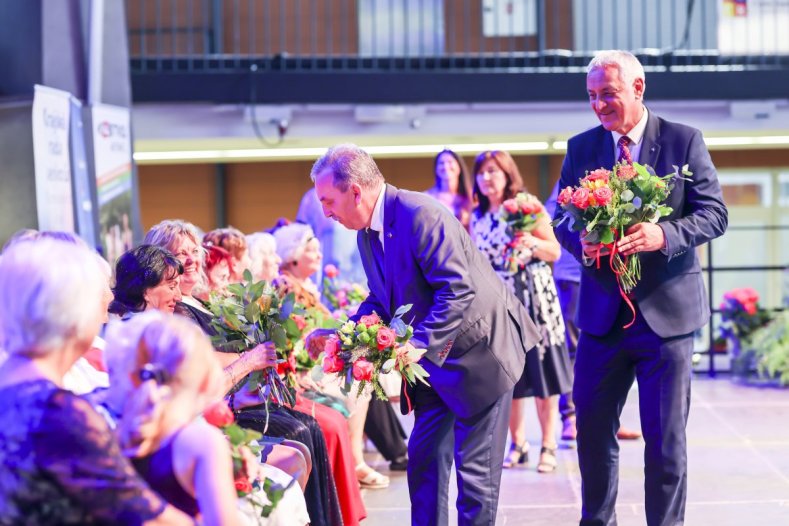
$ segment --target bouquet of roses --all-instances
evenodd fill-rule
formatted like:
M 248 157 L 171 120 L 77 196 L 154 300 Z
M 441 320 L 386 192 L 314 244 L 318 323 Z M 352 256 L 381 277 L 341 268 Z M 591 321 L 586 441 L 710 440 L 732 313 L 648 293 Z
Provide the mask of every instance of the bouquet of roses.
M 722 319 L 722 323 L 720 327 L 721 335 L 725 338 L 735 338 L 741 340 L 747 340 L 755 331 L 769 322 L 771 318 L 769 312 L 758 305 L 759 297 L 758 293 L 752 288 L 737 288 L 725 293 L 720 308 Z
M 324 302 L 336 315 L 347 318 L 348 315 L 353 315 L 358 307 L 367 296 L 368 292 L 363 286 L 356 283 L 350 283 L 339 279 L 339 271 L 336 266 L 330 264 L 325 266 L 324 270 L 323 287 L 322 294 Z
M 235 423 L 235 418 L 233 413 L 224 401 L 218 401 L 210 406 L 204 411 L 203 416 L 208 423 L 222 430 L 231 447 L 235 488 L 239 498 L 246 500 L 252 509 L 257 510 L 258 517 L 267 518 L 281 500 L 286 490 L 294 483 L 294 478 L 288 486 L 283 486 L 274 482 L 270 479 L 264 477 L 262 481 L 256 476 L 249 474 L 254 473 L 261 449 L 257 441 L 263 437 L 259 432 L 241 427 Z M 262 501 L 258 492 L 262 491 L 267 502 Z
M 533 196 L 522 191 L 514 197 L 503 202 L 500 211 L 500 216 L 507 224 L 508 231 L 512 240 L 505 249 L 505 256 L 506 266 L 509 272 L 514 273 L 523 268 L 525 263 L 531 258 L 531 254 L 523 252 L 518 245 L 519 238 L 525 233 L 533 231 L 536 227 L 539 219 L 544 216 L 544 209 L 540 202 Z
M 627 228 L 638 223 L 647 222 L 655 223 L 661 218 L 671 213 L 673 209 L 664 204 L 674 185 L 674 178 L 686 178 L 692 175 L 687 165 L 681 168 L 676 166 L 674 173 L 661 177 L 656 175 L 651 167 L 637 163 L 615 165 L 612 170 L 601 168 L 587 173 L 576 187 L 565 187 L 558 196 L 557 203 L 568 213 L 559 221 L 553 223 L 556 227 L 568 218 L 571 230 L 583 232 L 583 239 L 588 243 L 599 244 L 610 251 L 610 267 L 616 275 L 623 296 L 632 291 L 640 279 L 641 273 L 640 261 L 637 254 L 624 257 L 616 251 L 616 242 L 624 236 Z M 598 252 L 597 261 L 598 269 L 600 256 Z
M 304 336 L 311 333 L 314 329 L 338 329 L 341 323 L 330 315 L 317 308 L 303 309 L 303 314 L 293 314 L 292 317 L 300 332 L 299 338 L 294 340 L 292 357 L 294 358 L 293 367 L 296 371 L 310 371 L 315 367 L 320 364 L 321 352 L 316 353 L 314 349 L 308 349 L 305 344 Z
M 292 293 L 281 299 L 274 288 L 264 281 L 254 282 L 251 274 L 247 269 L 244 273 L 244 282 L 229 285 L 227 296 L 211 295 L 208 307 L 213 316 L 212 325 L 218 333 L 212 340 L 217 348 L 241 353 L 263 342 L 270 341 L 275 344 L 280 359 L 287 360 L 289 356 L 288 343 L 288 333 L 300 334 L 291 316 L 295 306 L 295 297 Z M 272 367 L 262 371 L 256 371 L 250 375 L 250 380 L 258 389 L 262 399 L 268 404 L 269 399 L 280 405 L 286 404 L 291 406 L 295 405 L 295 395 Z
M 398 308 L 388 327 L 376 313 L 363 316 L 356 322 L 349 320 L 333 335 L 326 341 L 323 368 L 324 372 L 336 374 L 344 383 L 343 389 L 346 394 L 350 392 L 354 380 L 359 381 L 358 394 L 362 393 L 368 383 L 372 385 L 373 391 L 380 400 L 387 399 L 379 380 L 380 375 L 396 371 L 412 385 L 419 381 L 427 384 L 426 379 L 430 374 L 417 362 L 425 353 L 426 349 L 416 349 L 409 341 L 413 334 L 413 328 L 402 321 L 402 316 L 409 311 L 412 305 L 406 305 Z

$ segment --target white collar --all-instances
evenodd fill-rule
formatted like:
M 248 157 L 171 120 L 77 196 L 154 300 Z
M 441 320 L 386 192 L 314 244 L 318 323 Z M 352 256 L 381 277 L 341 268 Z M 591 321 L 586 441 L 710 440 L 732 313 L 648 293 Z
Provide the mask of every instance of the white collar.
M 384 226 L 384 209 L 383 204 L 385 196 L 386 185 L 385 182 L 382 186 L 372 213 L 370 225 L 369 229 L 379 232 L 379 236 L 383 234 Z M 378 238 L 382 240 L 382 237 Z
M 640 144 L 644 134 L 648 119 L 648 111 L 645 105 L 644 110 L 641 118 L 635 126 L 626 134 L 621 134 L 615 131 L 612 131 L 615 146 L 618 145 L 619 140 L 623 135 L 627 135 L 633 145 L 638 145 Z

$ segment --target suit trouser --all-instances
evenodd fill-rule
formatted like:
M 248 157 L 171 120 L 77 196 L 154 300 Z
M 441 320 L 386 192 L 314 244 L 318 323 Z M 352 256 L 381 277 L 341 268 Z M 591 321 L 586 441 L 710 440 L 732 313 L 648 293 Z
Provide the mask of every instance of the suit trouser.
M 578 281 L 563 280 L 557 279 L 556 284 L 558 297 L 565 326 L 566 342 L 571 363 L 575 363 L 577 345 L 580 331 L 575 324 L 575 316 L 577 308 L 580 285 Z M 575 408 L 572 398 L 572 391 L 561 394 L 559 401 L 559 410 L 563 421 L 575 416 Z
M 617 495 L 619 447 L 616 437 L 621 412 L 634 379 L 638 380 L 640 418 L 645 444 L 645 502 L 647 525 L 652 526 L 682 525 L 684 521 L 687 481 L 686 427 L 690 403 L 691 358 L 693 343 L 691 334 L 670 338 L 660 338 L 651 330 L 638 309 L 635 324 L 627 329 L 621 329 L 633 316 L 623 304 L 613 329 L 604 337 L 596 337 L 582 331 L 576 355 L 574 393 L 577 421 L 579 462 L 582 479 L 582 526 L 616 525 L 615 504 Z
M 450 472 L 454 458 L 457 472 L 458 494 L 457 504 L 459 525 L 495 525 L 502 467 L 512 395 L 511 390 L 502 395 L 495 403 L 472 417 L 462 418 L 453 413 L 432 388 L 418 384 L 413 393 L 416 420 L 409 442 L 408 482 L 412 509 L 411 514 L 412 525 L 443 526 L 448 524 L 448 495 Z

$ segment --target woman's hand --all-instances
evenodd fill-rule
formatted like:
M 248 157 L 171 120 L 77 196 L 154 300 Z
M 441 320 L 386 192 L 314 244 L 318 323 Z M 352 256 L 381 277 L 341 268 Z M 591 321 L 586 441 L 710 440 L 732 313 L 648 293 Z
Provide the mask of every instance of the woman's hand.
M 252 349 L 244 353 L 243 357 L 246 362 L 252 371 L 264 369 L 270 367 L 275 367 L 277 364 L 277 355 L 275 345 L 271 342 L 266 342 L 258 345 Z

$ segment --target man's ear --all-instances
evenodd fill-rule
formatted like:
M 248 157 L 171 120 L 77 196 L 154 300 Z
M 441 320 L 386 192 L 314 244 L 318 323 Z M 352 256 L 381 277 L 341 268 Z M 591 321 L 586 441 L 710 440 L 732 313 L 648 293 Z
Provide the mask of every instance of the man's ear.
M 638 99 L 643 99 L 645 91 L 645 79 L 641 78 L 636 78 L 633 85 L 635 93 Z
M 354 202 L 357 206 L 361 204 L 362 200 L 362 190 L 361 186 L 357 183 L 352 183 L 350 186 L 350 190 L 353 195 Z

